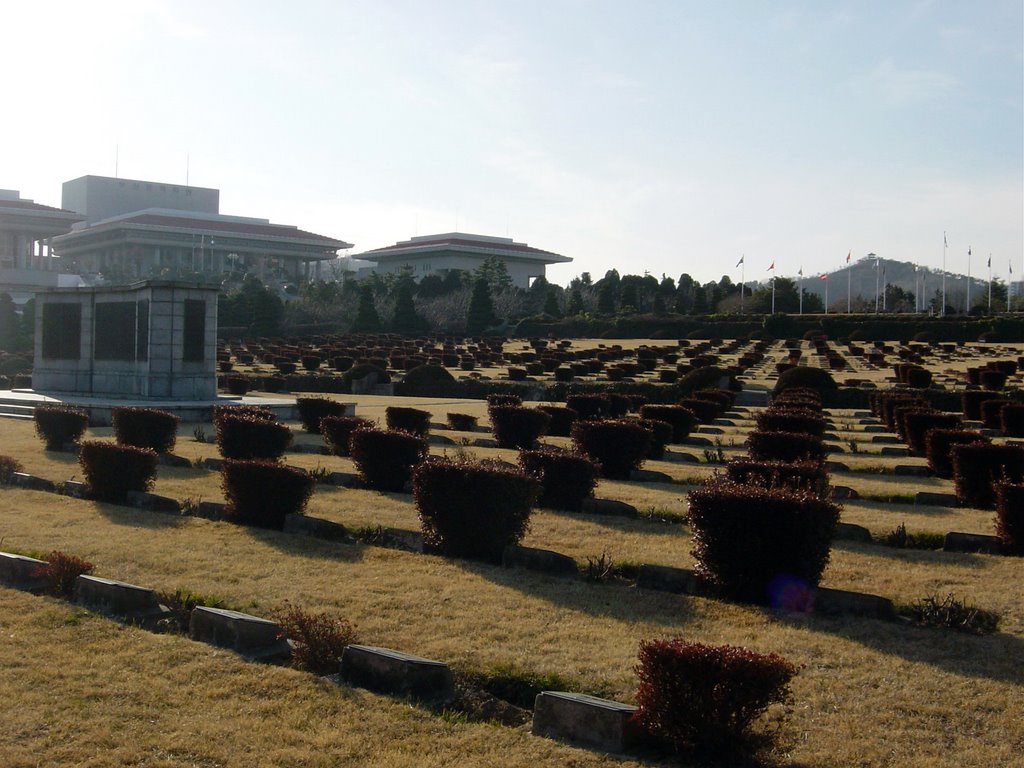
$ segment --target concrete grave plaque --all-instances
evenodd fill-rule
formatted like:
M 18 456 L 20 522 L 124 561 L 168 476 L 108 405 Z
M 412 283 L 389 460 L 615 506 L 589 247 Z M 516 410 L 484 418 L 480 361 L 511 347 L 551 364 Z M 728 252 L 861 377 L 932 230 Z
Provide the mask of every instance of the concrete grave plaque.
M 572 742 L 613 753 L 625 752 L 639 741 L 639 730 L 631 719 L 636 710 L 634 706 L 582 694 L 564 692 L 544 691 L 536 696 L 532 729 L 534 735 Z
M 190 638 L 221 647 L 229 648 L 249 658 L 266 658 L 289 657 L 290 649 L 281 627 L 275 622 L 243 613 L 224 609 L 199 606 L 193 610 L 189 630 Z
M 453 677 L 447 664 L 389 649 L 362 645 L 349 645 L 344 650 L 341 662 L 341 677 L 351 684 L 378 692 L 436 701 L 450 701 L 454 695 Z

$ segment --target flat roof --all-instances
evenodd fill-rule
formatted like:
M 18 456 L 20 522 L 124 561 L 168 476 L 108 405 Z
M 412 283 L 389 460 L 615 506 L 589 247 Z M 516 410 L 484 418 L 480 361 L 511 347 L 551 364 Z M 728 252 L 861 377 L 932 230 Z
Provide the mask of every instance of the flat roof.
M 548 263 L 564 263 L 571 262 L 573 258 L 529 246 L 524 243 L 518 243 L 509 238 L 505 238 L 454 232 L 442 234 L 419 236 L 386 247 L 370 250 L 357 255 L 355 257 L 377 262 L 402 259 L 410 256 L 421 255 L 446 251 L 487 256 L 496 255 L 532 261 L 540 261 Z

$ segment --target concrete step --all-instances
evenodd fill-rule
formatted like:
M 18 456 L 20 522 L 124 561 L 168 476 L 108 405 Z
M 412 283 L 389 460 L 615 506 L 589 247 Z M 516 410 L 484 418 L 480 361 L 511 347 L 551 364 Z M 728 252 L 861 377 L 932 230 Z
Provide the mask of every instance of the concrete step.
M 31 420 L 33 418 L 34 406 L 4 403 L 0 403 L 0 417 Z

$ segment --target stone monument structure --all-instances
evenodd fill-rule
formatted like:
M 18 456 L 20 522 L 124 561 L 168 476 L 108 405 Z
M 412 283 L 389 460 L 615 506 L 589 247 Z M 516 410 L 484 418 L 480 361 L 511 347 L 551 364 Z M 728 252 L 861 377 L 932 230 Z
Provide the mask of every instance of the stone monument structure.
M 127 285 L 78 288 L 59 288 L 37 294 L 33 380 L 33 390 L 90 397 L 173 400 L 217 400 L 216 361 L 217 300 L 219 287 L 207 284 L 159 280 L 145 280 Z

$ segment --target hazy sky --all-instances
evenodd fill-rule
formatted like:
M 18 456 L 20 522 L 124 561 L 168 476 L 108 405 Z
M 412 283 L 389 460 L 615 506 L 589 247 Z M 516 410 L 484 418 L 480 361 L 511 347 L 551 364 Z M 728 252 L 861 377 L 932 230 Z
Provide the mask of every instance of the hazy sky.
M 561 284 L 583 271 L 691 275 L 703 280 L 740 275 L 734 264 L 746 254 L 746 279 L 763 279 L 773 259 L 780 275 L 839 268 L 849 250 L 941 267 L 946 230 L 949 269 L 964 272 L 970 246 L 976 275 L 990 252 L 998 275 L 1024 273 L 1024 13 L 1021 0 L 762 1 L 458 0 L 290 2 L 50 2 L 0 3 L 5 60 L 0 117 L 0 185 L 46 204 L 60 205 L 61 182 L 86 174 L 115 175 L 132 178 L 184 183 L 188 156 L 191 184 L 220 188 L 222 213 L 264 217 L 355 243 L 352 254 L 419 235 L 453 231 L 508 236 L 576 259 L 548 271 Z

